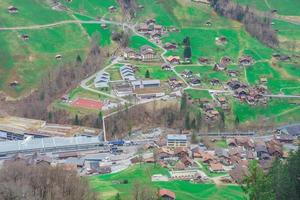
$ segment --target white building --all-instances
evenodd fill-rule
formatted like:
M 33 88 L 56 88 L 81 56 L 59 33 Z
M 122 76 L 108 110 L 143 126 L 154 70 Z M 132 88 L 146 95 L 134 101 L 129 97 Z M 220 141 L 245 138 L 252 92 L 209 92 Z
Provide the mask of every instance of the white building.
M 96 74 L 96 77 L 94 81 L 94 84 L 96 88 L 106 88 L 110 86 L 108 84 L 110 80 L 110 75 L 106 72 L 98 72 L 100 73 Z
M 186 147 L 187 145 L 187 137 L 186 135 L 170 134 L 167 137 L 167 146 L 172 147 Z

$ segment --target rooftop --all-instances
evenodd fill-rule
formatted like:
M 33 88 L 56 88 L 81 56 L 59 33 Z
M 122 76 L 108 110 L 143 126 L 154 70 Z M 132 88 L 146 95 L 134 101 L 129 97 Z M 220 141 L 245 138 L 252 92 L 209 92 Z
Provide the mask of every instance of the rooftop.
M 168 140 L 187 140 L 187 136 L 185 135 L 174 134 L 170 135 L 170 133 L 167 137 Z

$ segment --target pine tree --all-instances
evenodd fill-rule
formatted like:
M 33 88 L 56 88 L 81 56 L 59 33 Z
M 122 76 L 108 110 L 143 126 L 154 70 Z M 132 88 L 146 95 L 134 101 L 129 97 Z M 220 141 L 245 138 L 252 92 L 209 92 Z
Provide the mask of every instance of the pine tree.
M 150 73 L 148 69 L 145 74 L 145 78 L 150 78 Z
M 80 123 L 80 121 L 78 115 L 76 113 L 74 121 L 74 125 L 79 125 Z
M 185 116 L 185 129 L 190 130 L 190 117 L 188 112 Z
M 190 46 L 186 46 L 184 49 L 183 56 L 185 59 L 190 59 L 192 55 L 191 47 Z
M 184 111 L 186 111 L 187 107 L 187 97 L 186 93 L 183 93 L 182 97 L 181 98 L 181 103 L 180 110 L 183 114 Z
M 115 197 L 115 200 L 121 200 L 120 194 L 118 192 Z

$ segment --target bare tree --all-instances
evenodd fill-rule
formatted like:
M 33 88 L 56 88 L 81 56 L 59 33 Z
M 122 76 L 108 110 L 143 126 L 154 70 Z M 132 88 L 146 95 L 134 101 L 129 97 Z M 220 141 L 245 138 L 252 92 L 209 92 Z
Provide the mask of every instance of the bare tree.
M 94 200 L 98 199 L 95 193 L 90 190 L 87 180 L 78 176 L 76 171 L 67 170 L 61 167 L 53 167 L 49 165 L 28 165 L 24 160 L 19 160 L 17 161 L 11 161 L 4 164 L 0 171 L 0 199 L 5 200 L 25 200 L 29 199 L 36 200 L 50 200 L 54 199 L 69 200 Z

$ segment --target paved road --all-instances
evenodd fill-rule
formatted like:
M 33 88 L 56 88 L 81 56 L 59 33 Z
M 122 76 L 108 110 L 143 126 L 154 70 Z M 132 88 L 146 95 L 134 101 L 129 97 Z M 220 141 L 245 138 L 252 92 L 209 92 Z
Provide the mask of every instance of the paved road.
M 280 98 L 300 98 L 300 96 L 298 95 L 286 95 L 282 94 L 276 95 L 273 94 L 269 95 L 264 95 L 265 97 Z

